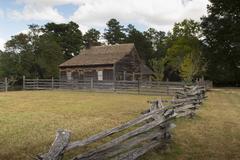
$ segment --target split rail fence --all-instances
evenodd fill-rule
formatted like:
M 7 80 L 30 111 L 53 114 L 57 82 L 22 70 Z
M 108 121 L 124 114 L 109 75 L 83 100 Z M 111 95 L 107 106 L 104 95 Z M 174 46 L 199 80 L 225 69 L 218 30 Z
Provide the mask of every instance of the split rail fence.
M 103 131 L 86 139 L 70 142 L 71 132 L 63 129 L 58 130 L 56 137 L 48 152 L 44 154 L 37 155 L 35 159 L 42 160 L 59 160 L 65 157 L 65 153 L 81 147 L 83 151 L 71 157 L 67 157 L 67 159 L 78 160 L 103 160 L 107 159 L 120 160 L 133 160 L 138 158 L 153 148 L 158 147 L 161 149 L 165 148 L 171 137 L 170 129 L 176 126 L 171 122 L 175 118 L 185 116 L 193 116 L 205 97 L 205 90 L 203 87 L 195 86 L 189 86 L 185 87 L 183 91 L 177 93 L 173 100 L 167 101 L 159 100 L 150 102 L 151 105 L 149 110 L 144 111 L 140 116 L 117 127 Z M 101 142 L 92 149 L 88 146 L 96 142 Z M 104 142 L 104 139 L 109 140 Z

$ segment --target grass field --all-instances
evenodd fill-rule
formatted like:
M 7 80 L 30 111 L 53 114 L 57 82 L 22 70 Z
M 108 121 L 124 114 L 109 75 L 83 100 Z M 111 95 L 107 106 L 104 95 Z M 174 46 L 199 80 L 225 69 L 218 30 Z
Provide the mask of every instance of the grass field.
M 72 140 L 84 138 L 105 129 L 110 128 L 136 117 L 140 112 L 148 107 L 147 101 L 158 98 L 155 96 L 150 96 L 123 94 L 99 93 L 76 92 L 66 91 L 21 91 L 17 92 L 0 93 L 0 124 L 1 128 L 0 133 L 0 160 L 21 159 L 31 159 L 29 155 L 33 155 L 40 152 L 47 150 L 55 135 L 55 131 L 59 128 L 64 128 L 72 131 Z M 168 150 L 163 153 L 155 150 L 146 155 L 141 159 L 164 160 L 207 159 L 217 160 L 240 159 L 240 89 L 218 89 L 208 93 L 209 98 L 205 102 L 194 119 L 189 119 L 183 118 L 176 121 L 177 126 L 173 131 L 173 137 L 172 142 Z
M 187 118 L 178 119 L 176 122 L 177 127 L 173 130 L 173 139 L 169 149 L 165 153 L 161 153 L 155 150 L 155 151 L 145 155 L 144 159 L 159 160 L 240 160 L 240 89 L 215 89 L 214 91 L 208 92 L 208 98 L 197 113 L 197 116 L 193 119 L 185 119 Z
M 1 128 L 0 133 L 0 160 L 26 159 L 30 159 L 29 155 L 33 155 L 40 152 L 46 151 L 50 144 L 55 139 L 55 133 L 58 128 L 63 128 L 71 131 L 73 140 L 89 136 L 105 129 L 111 128 L 121 123 L 132 119 L 149 106 L 147 101 L 157 98 L 153 96 L 142 96 L 126 94 L 74 92 L 68 91 L 20 91 L 16 92 L 0 93 L 0 124 Z

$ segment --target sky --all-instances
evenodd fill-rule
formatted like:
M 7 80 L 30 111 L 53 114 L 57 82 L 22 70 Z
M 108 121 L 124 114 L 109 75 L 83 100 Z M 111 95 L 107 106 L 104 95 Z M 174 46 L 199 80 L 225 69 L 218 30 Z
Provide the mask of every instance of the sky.
M 33 24 L 43 25 L 49 22 L 62 23 L 66 23 L 70 21 L 74 21 L 79 25 L 79 29 L 84 33 L 90 28 L 95 28 L 103 32 L 107 21 L 112 18 L 119 20 L 122 25 L 133 24 L 139 30 L 143 31 L 151 27 L 167 32 L 172 28 L 175 22 L 179 22 L 186 18 L 190 18 L 199 21 L 201 16 L 206 15 L 207 11 L 206 5 L 209 4 L 208 0 L 0 0 L 0 49 L 4 51 L 4 43 L 11 38 L 11 36 L 21 33 L 27 33 L 28 25 Z

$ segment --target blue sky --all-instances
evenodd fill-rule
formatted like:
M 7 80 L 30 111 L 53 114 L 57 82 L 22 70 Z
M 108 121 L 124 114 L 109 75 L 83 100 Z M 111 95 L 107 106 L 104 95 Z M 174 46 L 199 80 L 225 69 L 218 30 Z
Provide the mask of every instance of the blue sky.
M 66 23 L 70 21 L 73 21 L 79 24 L 79 28 L 84 32 L 91 27 L 97 28 L 102 32 L 105 27 L 106 22 L 111 18 L 117 18 L 124 26 L 130 23 L 135 25 L 140 30 L 145 30 L 150 27 L 153 27 L 157 29 L 166 31 L 170 30 L 175 22 L 179 22 L 186 18 L 190 18 L 198 21 L 202 15 L 206 14 L 206 5 L 209 3 L 208 0 L 138 0 L 66 0 L 0 0 L 0 49 L 3 50 L 5 42 L 11 38 L 11 36 L 21 32 L 26 33 L 29 24 L 36 24 L 43 25 L 48 22 L 62 23 Z

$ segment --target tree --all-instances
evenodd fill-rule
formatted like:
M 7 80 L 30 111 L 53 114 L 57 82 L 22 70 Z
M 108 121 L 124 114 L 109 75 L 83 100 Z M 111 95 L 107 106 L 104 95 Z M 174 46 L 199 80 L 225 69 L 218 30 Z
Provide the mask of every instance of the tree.
M 19 34 L 11 37 L 11 40 L 7 41 L 5 45 L 5 52 L 2 56 L 2 60 L 3 60 L 2 64 L 2 68 L 4 71 L 5 76 L 9 76 L 16 77 L 16 78 L 23 75 L 29 76 L 35 72 L 33 65 L 34 61 L 34 56 L 32 52 L 34 49 L 32 45 L 33 44 L 31 40 L 33 40 L 33 39 L 32 37 L 31 39 L 29 34 L 25 34 L 21 33 Z M 11 65 L 8 64 L 13 64 Z
M 158 60 L 160 59 L 151 59 L 150 61 L 150 65 L 154 72 L 154 79 L 158 81 L 162 81 L 164 77 L 164 76 L 165 60 L 163 59 Z
M 48 78 L 52 76 L 58 76 L 58 65 L 64 61 L 62 52 L 62 48 L 59 45 L 54 34 L 46 33 L 42 33 L 40 28 L 36 25 L 30 25 L 29 27 L 30 31 L 26 34 L 21 33 L 12 37 L 11 40 L 7 41 L 5 46 L 5 52 L 0 54 L 0 72 L 1 76 L 13 77 L 11 79 L 20 79 L 24 75 L 30 78 L 36 78 L 34 77 L 44 78 Z
M 60 24 L 52 23 L 47 23 L 43 28 L 42 26 L 42 30 L 44 34 L 48 34 L 52 36 L 54 36 L 54 38 L 58 44 L 62 49 L 62 53 L 63 53 L 65 59 L 68 59 L 74 56 L 79 54 L 81 49 L 84 48 L 83 44 L 83 40 L 82 33 L 79 29 L 79 25 L 73 22 L 70 22 L 66 24 L 64 23 Z
M 130 24 L 128 26 L 126 30 L 127 34 L 127 38 L 125 39 L 125 43 L 134 43 L 137 50 L 141 58 L 149 65 L 149 60 L 152 59 L 153 54 L 153 50 L 150 40 L 149 42 L 145 36 L 144 36 L 142 32 L 138 31 L 134 26 Z
M 181 78 L 185 78 L 184 74 L 185 75 L 189 75 L 192 77 L 188 77 L 188 80 L 198 76 L 202 73 L 202 67 L 201 46 L 201 42 L 198 38 L 200 32 L 200 28 L 197 23 L 192 20 L 184 20 L 183 22 L 174 24 L 173 33 L 169 35 L 168 42 L 171 46 L 167 49 L 166 62 L 174 72 L 175 73 L 180 73 Z M 187 69 L 181 69 L 181 67 L 185 66 L 190 62 L 194 63 L 188 67 L 193 67 L 195 68 Z M 190 57 L 191 61 L 189 59 Z M 191 71 L 194 70 L 194 72 Z
M 117 44 L 124 43 L 126 36 L 124 32 L 124 27 L 121 25 L 120 24 L 116 19 L 110 19 L 107 23 L 107 28 L 106 28 L 104 33 L 104 37 L 107 41 L 110 44 L 114 44 L 119 43 Z
M 15 79 L 17 79 L 17 78 L 22 72 L 21 73 L 22 69 L 22 68 L 19 62 L 18 56 L 12 52 L 6 53 L 8 52 L 1 52 L 0 57 L 0 77 L 7 77 Z
M 54 37 L 48 35 L 45 35 L 41 36 L 38 42 L 38 47 L 36 51 L 37 55 L 36 60 L 36 65 L 38 69 L 38 77 L 41 78 L 45 78 L 58 77 L 58 73 L 59 73 L 58 69 L 58 65 L 64 62 L 64 57 L 62 53 L 61 48 L 55 40 Z
M 180 71 L 180 75 L 182 79 L 186 82 L 192 82 L 193 78 L 198 72 L 199 68 L 198 69 L 198 65 L 195 61 L 194 63 L 193 60 L 190 55 L 186 55 L 184 58 L 182 64 L 181 62 Z
M 20 33 L 20 34 L 13 36 L 12 36 L 10 40 L 6 42 L 5 47 L 6 52 L 9 52 L 20 53 L 26 50 L 30 49 L 31 45 L 29 44 L 30 40 L 29 36 L 26 34 Z
M 86 48 L 90 47 L 91 46 L 97 46 L 102 44 L 99 42 L 100 36 L 100 32 L 97 30 L 93 28 L 90 29 L 84 34 L 83 39 L 85 47 Z
M 184 37 L 197 37 L 197 38 L 201 36 L 201 27 L 199 23 L 194 21 L 195 20 L 190 19 L 187 19 L 183 20 L 183 21 L 179 23 L 175 23 L 173 30 L 173 35 L 172 33 L 173 38 Z
M 143 32 L 144 36 L 148 39 L 147 40 L 151 42 L 154 52 L 154 56 L 158 58 L 163 58 L 165 56 L 166 52 L 166 36 L 165 32 L 161 31 L 157 31 L 157 30 L 153 28 L 149 28 L 147 31 Z
M 201 24 L 203 29 L 204 38 L 204 42 L 206 46 L 206 49 L 204 53 L 205 60 L 207 61 L 207 77 L 214 81 L 215 83 L 222 84 L 235 84 L 235 85 L 240 83 L 240 29 L 239 31 L 240 25 L 240 0 L 233 0 L 230 2 L 226 0 L 210 0 L 211 4 L 208 7 L 208 15 L 201 18 L 203 19 Z

